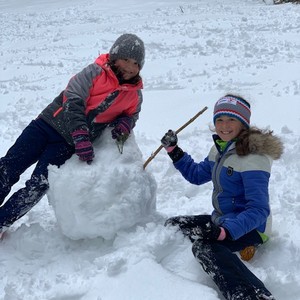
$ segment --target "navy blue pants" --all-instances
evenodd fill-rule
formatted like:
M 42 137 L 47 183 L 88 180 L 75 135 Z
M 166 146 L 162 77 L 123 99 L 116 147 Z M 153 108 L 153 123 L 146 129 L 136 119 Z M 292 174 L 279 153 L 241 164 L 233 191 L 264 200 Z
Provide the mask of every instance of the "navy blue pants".
M 48 164 L 59 166 L 65 163 L 65 161 L 71 157 L 75 150 L 73 146 L 69 145 L 61 135 L 44 121 L 41 119 L 36 119 L 31 122 L 24 130 L 13 145 L 8 151 L 6 155 L 0 159 L 0 205 L 5 202 L 0 208 L 0 231 L 6 227 L 8 227 L 25 214 L 45 195 L 49 187 L 48 180 Z M 26 181 L 25 187 L 18 190 L 6 201 L 4 200 L 10 191 L 12 186 L 19 181 L 20 175 L 27 169 L 36 163 L 36 165 L 30 179 Z
M 252 300 L 257 299 L 257 295 L 261 293 L 267 295 L 271 295 L 262 282 L 248 269 L 234 252 L 242 250 L 248 246 L 257 246 L 263 242 L 258 232 L 254 230 L 236 240 L 225 239 L 224 241 L 208 240 L 197 239 L 195 232 L 197 232 L 196 228 L 204 228 L 207 223 L 211 222 L 211 215 L 197 215 L 195 216 L 180 216 L 171 218 L 166 221 L 166 225 L 177 226 L 193 243 L 192 250 L 195 257 L 201 265 L 203 269 L 213 280 L 225 298 L 229 300 L 234 299 Z

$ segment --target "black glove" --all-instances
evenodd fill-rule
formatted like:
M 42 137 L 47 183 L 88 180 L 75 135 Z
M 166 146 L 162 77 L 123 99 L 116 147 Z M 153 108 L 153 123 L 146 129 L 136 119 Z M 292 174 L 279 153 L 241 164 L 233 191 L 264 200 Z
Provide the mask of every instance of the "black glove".
M 194 234 L 199 238 L 205 240 L 224 240 L 222 239 L 226 238 L 226 231 L 220 227 L 211 222 L 209 222 L 205 224 L 205 227 L 196 227 L 194 230 Z M 223 230 L 223 235 L 221 235 L 221 233 Z
M 180 149 L 177 145 L 178 140 L 176 132 L 170 129 L 163 137 L 161 140 L 161 143 L 168 153 L 168 154 L 174 163 L 181 159 L 184 154 L 184 153 L 181 148 Z
M 164 148 L 166 148 L 173 147 L 177 145 L 178 139 L 175 131 L 174 131 L 170 129 L 163 137 L 161 140 L 161 143 Z

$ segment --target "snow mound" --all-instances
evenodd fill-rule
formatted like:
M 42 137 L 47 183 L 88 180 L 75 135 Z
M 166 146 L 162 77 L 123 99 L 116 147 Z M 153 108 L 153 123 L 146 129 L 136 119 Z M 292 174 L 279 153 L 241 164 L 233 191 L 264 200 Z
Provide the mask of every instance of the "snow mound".
M 107 240 L 112 239 L 118 231 L 127 229 L 145 220 L 156 211 L 156 183 L 154 177 L 143 169 L 143 161 L 141 152 L 137 145 L 133 133 L 124 145 L 123 153 L 120 154 L 115 142 L 111 137 L 110 130 L 106 129 L 98 142 L 94 145 L 95 159 L 91 165 L 81 162 L 75 154 L 60 168 L 49 166 L 49 178 L 50 188 L 48 192 L 48 199 L 54 209 L 58 224 L 63 234 L 72 239 L 76 240 L 80 239 L 101 237 Z

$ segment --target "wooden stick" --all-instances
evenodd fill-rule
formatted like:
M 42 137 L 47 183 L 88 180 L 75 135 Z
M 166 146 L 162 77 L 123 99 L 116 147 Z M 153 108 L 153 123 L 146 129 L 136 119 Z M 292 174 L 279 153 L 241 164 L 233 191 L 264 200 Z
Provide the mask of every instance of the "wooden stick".
M 190 124 L 196 119 L 209 108 L 207 107 L 205 107 L 200 111 L 192 118 L 178 129 L 176 130 L 176 134 L 178 134 L 180 132 Z M 146 161 L 143 166 L 143 169 L 147 168 L 146 167 L 154 158 L 160 151 L 163 147 L 162 145 L 158 147 L 155 152 L 153 152 L 149 158 Z

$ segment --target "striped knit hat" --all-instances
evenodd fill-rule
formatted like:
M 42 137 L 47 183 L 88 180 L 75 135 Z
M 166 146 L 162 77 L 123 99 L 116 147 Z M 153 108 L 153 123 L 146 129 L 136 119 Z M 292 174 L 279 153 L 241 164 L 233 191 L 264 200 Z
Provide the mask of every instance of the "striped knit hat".
M 214 114 L 213 121 L 215 125 L 215 123 L 217 118 L 223 115 L 224 115 L 236 118 L 240 121 L 248 128 L 250 127 L 250 119 L 251 113 L 250 108 L 250 104 L 245 100 L 243 98 L 232 95 L 226 95 L 218 100 L 215 105 L 214 110 Z

